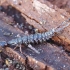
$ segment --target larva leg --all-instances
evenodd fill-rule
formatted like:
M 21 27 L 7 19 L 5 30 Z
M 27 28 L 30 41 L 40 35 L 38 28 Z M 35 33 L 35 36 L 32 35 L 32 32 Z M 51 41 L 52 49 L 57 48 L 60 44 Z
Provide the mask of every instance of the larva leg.
M 15 46 L 14 49 L 15 50 L 19 47 L 17 46 Z
M 21 54 L 22 52 L 22 45 L 20 43 L 19 47 Z
M 16 41 L 15 41 L 17 44 L 16 44 L 16 47 L 13 49 L 16 50 L 18 47 L 20 51 L 22 53 L 22 45 L 21 44 L 22 44 L 21 36 L 20 38 L 15 39 Z M 17 42 L 18 42 L 18 43 Z
M 27 47 L 34 51 L 35 53 L 40 54 L 40 52 L 33 47 L 32 47 L 31 43 L 30 45 L 29 43 Z
M 14 50 L 16 50 L 18 47 L 19 49 L 22 54 L 22 45 L 21 44 L 17 44 L 15 48 L 14 46 Z

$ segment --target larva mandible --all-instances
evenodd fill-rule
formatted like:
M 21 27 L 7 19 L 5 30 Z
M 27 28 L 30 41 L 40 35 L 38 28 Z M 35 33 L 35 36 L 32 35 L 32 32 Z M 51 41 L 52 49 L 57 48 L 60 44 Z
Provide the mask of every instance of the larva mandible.
M 50 39 L 51 38 L 56 34 L 54 33 L 59 33 L 60 32 L 65 28 L 68 26 L 69 26 L 70 23 L 69 22 L 70 18 L 60 24 L 58 27 L 54 28 L 47 32 L 39 33 L 33 34 L 26 36 L 21 37 L 14 39 L 11 40 L 7 42 L 4 41 L 0 42 L 0 46 L 4 47 L 6 45 L 10 45 L 23 44 L 27 45 L 28 44 L 36 42 L 36 43 L 39 42 L 45 41 Z
M 19 43 L 21 43 L 22 45 L 22 43 L 26 45 L 32 43 L 37 42 L 35 43 L 45 41 L 50 39 L 51 38 L 56 34 L 54 33 L 58 33 L 62 31 L 65 27 L 69 26 L 70 23 L 69 22 L 70 19 L 67 19 L 67 20 L 61 23 L 58 27 L 54 28 L 47 32 L 39 33 L 33 34 L 26 36 L 21 37 L 14 39 L 13 39 L 7 43 L 10 45 L 15 45 Z M 67 24 L 67 22 L 68 22 L 68 23 Z

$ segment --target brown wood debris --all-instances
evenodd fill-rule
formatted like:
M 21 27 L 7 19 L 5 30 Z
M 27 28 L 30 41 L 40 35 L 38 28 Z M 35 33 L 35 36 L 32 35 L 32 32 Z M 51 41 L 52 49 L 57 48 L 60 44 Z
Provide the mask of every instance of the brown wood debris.
M 40 51 L 40 54 L 37 54 L 33 51 L 28 48 L 24 47 L 23 50 L 23 54 L 22 54 L 18 51 L 17 50 L 13 50 L 13 46 L 12 48 L 8 47 L 6 47 L 3 49 L 2 49 L 4 53 L 8 55 L 10 57 L 12 57 L 16 59 L 17 60 L 18 60 L 26 65 L 31 67 L 35 70 L 56 70 L 57 68 L 57 70 L 61 69 L 64 70 L 68 70 L 70 67 L 70 57 L 68 56 L 67 55 L 63 50 L 59 49 L 56 45 L 52 45 L 48 43 L 46 44 L 47 43 L 35 46 L 36 49 Z M 24 33 L 18 29 L 16 33 L 16 28 L 13 27 L 1 20 L 0 21 L 0 27 L 3 31 L 4 30 L 8 31 L 8 29 L 10 33 L 11 32 L 14 34 L 10 37 L 6 36 L 5 37 L 1 31 L 0 32 L 0 37 L 3 39 L 0 39 L 0 41 L 8 41 L 13 38 L 16 38 L 14 37 L 18 34 L 22 35 L 20 36 L 24 35 Z M 0 48 L 1 50 L 1 46 Z
M 0 20 L 2 20 L 7 23 L 9 24 L 13 24 L 14 22 L 13 23 L 13 18 L 8 16 L 3 12 L 0 12 Z
M 31 25 L 32 25 L 40 31 L 38 32 L 48 31 L 53 28 L 57 27 L 62 22 L 70 17 L 69 13 L 62 9 L 58 8 L 57 7 L 53 5 L 49 2 L 45 0 L 0 0 L 0 5 L 5 3 L 6 1 L 7 5 L 11 5 L 12 6 L 21 12 L 22 16 L 25 17 L 27 22 Z M 58 48 L 59 47 L 53 44 L 45 43 L 42 44 L 37 45 L 33 46 L 39 51 L 40 51 L 40 54 L 36 54 L 35 52 L 30 49 L 26 47 L 23 48 L 23 54 L 19 53 L 21 52 L 17 50 L 12 50 L 15 48 L 11 47 L 13 48 L 9 47 L 6 47 L 3 49 L 0 47 L 1 50 L 10 57 L 14 58 L 19 61 L 26 65 L 27 66 L 29 66 L 35 70 L 70 70 L 70 58 L 63 50 Z M 12 25 L 6 24 L 8 23 L 12 23 L 13 19 L 9 17 L 6 17 L 7 16 L 3 13 L 1 14 L 0 15 L 0 41 L 8 41 L 14 38 L 19 34 L 21 36 L 25 35 L 24 34 L 24 32 L 17 28 L 10 26 Z M 69 26 L 63 30 L 61 34 L 57 34 L 59 35 L 53 37 L 52 40 L 58 44 L 59 44 L 63 45 L 66 50 L 70 51 L 70 26 Z M 9 33 L 9 31 L 12 35 L 10 36 L 4 35 L 4 32 Z M 3 15 L 4 17 L 2 17 Z
M 62 9 L 64 9 L 68 12 L 70 13 L 70 0 L 61 0 L 63 1 L 59 0 L 58 1 L 56 0 L 49 0 L 51 3 Z
M 20 11 L 23 16 L 24 17 L 25 17 L 27 22 L 31 25 L 32 25 L 36 28 L 39 29 L 40 33 L 41 32 L 52 29 L 52 28 L 57 27 L 60 23 L 61 25 L 61 21 L 62 22 L 70 17 L 69 13 L 62 9 L 60 9 L 50 3 L 51 2 L 40 0 L 30 0 L 32 1 L 28 0 L 17 0 L 19 1 L 15 0 L 6 0 L 8 3 L 9 4 L 11 5 Z M 52 40 L 60 44 L 64 45 L 67 50 L 69 51 L 70 37 L 70 26 L 68 26 L 68 27 L 64 29 L 64 30 L 61 34 L 57 36 L 52 38 Z
M 8 47 L 4 48 L 4 49 L 0 47 L 0 51 L 1 50 L 10 57 L 15 58 L 17 60 L 18 60 L 24 64 L 26 64 L 26 61 L 28 61 L 27 64 L 28 62 L 27 66 L 28 65 L 30 64 L 30 68 L 31 67 L 35 70 L 44 70 L 46 67 L 47 65 L 48 70 L 50 70 L 51 67 L 51 70 L 54 69 L 50 66 L 45 64 L 40 61 L 40 63 L 36 58 L 36 60 L 32 57 L 31 57 L 26 53 L 24 51 L 25 55 L 24 55 L 19 52 L 15 50 L 12 49 L 14 48 L 10 48 Z M 16 38 L 14 37 L 18 34 L 20 34 L 20 36 L 24 35 L 24 33 L 18 29 L 16 28 L 14 28 L 8 24 L 1 20 L 0 21 L 0 27 L 3 31 L 7 32 L 8 32 L 8 31 L 13 33 L 13 35 L 9 37 L 10 36 L 5 36 L 3 32 L 0 30 L 0 41 L 8 41 L 14 38 Z M 39 66 L 35 68 L 34 67 L 34 66 L 35 65 Z M 38 64 L 36 64 L 36 61 L 38 61 Z M 5 30 L 6 30 L 7 31 L 5 31 Z M 17 32 L 16 33 L 16 31 L 17 31 Z M 34 64 L 34 65 L 33 65 L 33 64 Z
M 0 0 L 0 5 L 1 5 L 5 2 L 7 1 L 5 0 Z
M 40 54 L 37 54 L 31 50 L 28 49 L 30 48 L 25 48 L 27 47 L 23 48 L 23 54 L 25 55 L 22 55 L 19 51 L 15 50 L 12 49 L 14 48 L 10 48 L 8 47 L 4 48 L 3 52 L 9 56 L 10 57 L 12 57 L 16 59 L 17 60 L 18 60 L 23 63 L 30 66 L 31 67 L 35 70 L 55 70 L 60 68 L 61 69 L 65 70 L 69 69 L 70 65 L 69 62 L 70 64 L 70 59 L 68 55 L 67 57 L 67 54 L 63 51 L 59 49 L 56 45 L 52 45 L 48 43 L 46 44 L 36 45 L 36 47 L 35 48 L 40 51 Z M 16 38 L 14 37 L 18 34 L 22 35 L 21 36 L 25 34 L 21 31 L 19 30 L 18 29 L 16 33 L 16 28 L 13 27 L 1 20 L 0 21 L 0 29 L 1 27 L 3 31 L 4 30 L 8 31 L 8 29 L 10 33 L 11 32 L 14 34 L 10 37 L 6 36 L 5 37 L 1 31 L 0 32 L 0 37 L 3 39 L 0 39 L 0 41 L 8 41 L 13 38 Z M 53 63 L 54 61 L 54 65 Z M 28 62 L 25 62 L 26 61 Z M 63 62 L 64 61 L 66 62 Z

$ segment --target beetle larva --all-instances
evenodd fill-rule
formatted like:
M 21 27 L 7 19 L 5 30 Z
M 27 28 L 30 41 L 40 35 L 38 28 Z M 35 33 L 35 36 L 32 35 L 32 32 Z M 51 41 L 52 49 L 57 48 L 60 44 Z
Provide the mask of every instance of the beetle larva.
M 26 36 L 21 37 L 14 39 L 13 39 L 7 43 L 10 45 L 15 45 L 19 43 L 21 43 L 22 45 L 22 43 L 26 45 L 32 43 L 37 42 L 35 43 L 45 41 L 52 37 L 53 35 L 54 37 L 54 34 L 55 30 L 53 29 L 47 32 L 39 33 L 33 34 Z
M 70 18 L 60 24 L 58 27 L 54 28 L 47 32 L 39 33 L 33 34 L 26 36 L 21 37 L 14 39 L 10 40 L 12 41 L 7 42 L 7 45 L 14 45 L 19 44 L 23 44 L 27 45 L 31 43 L 35 43 L 36 41 L 36 43 L 48 40 L 54 36 L 56 34 L 54 33 L 59 33 L 60 32 L 65 28 L 68 26 L 69 26 L 70 23 L 69 22 Z M 3 44 L 4 46 L 4 43 Z M 5 44 L 6 46 L 6 43 Z M 1 45 L 2 45 L 2 44 L 1 43 Z
M 26 45 L 32 43 L 36 42 L 36 43 L 48 40 L 54 36 L 56 32 L 57 33 L 58 33 L 68 26 L 69 26 L 70 23 L 69 22 L 70 19 L 67 19 L 67 20 L 61 23 L 58 27 L 54 28 L 47 32 L 39 33 L 33 34 L 26 36 L 21 37 L 14 39 L 13 39 L 7 43 L 10 45 L 15 45 L 19 43 L 21 43 L 22 45 L 22 43 Z

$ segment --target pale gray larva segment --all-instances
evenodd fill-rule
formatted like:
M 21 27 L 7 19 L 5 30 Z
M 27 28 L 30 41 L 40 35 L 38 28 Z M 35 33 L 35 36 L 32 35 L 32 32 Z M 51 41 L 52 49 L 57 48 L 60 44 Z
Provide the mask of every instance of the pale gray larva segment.
M 33 36 L 35 35 L 32 34 L 28 36 L 28 43 L 34 43 L 34 37 Z
M 55 30 L 55 29 L 50 30 L 49 32 L 45 32 L 44 35 L 47 41 L 48 40 L 53 37 L 51 36 L 54 36 Z
M 7 43 L 10 45 L 16 45 L 18 42 L 17 37 L 16 39 L 13 39 Z
M 23 36 L 22 39 L 22 43 L 27 45 L 28 36 Z
M 38 33 L 38 41 L 41 42 L 42 42 L 42 34 L 40 33 Z
M 46 39 L 47 41 L 46 36 L 44 31 L 41 35 L 41 37 L 42 41 L 46 41 Z
M 38 32 L 36 35 L 35 33 L 33 37 L 35 42 L 37 43 L 38 41 Z
M 20 38 L 17 38 L 18 43 L 21 43 L 22 45 L 22 37 L 18 37 Z

